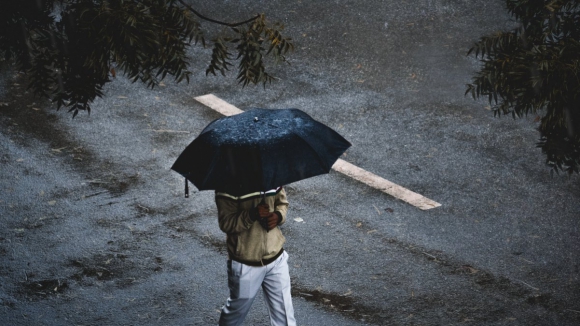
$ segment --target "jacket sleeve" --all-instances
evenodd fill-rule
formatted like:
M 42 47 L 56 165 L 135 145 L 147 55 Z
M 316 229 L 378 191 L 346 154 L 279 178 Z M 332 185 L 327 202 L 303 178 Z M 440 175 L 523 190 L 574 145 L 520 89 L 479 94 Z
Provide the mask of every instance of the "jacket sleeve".
M 236 201 L 225 198 L 217 197 L 215 199 L 218 212 L 218 221 L 220 229 L 227 234 L 232 234 L 239 233 L 250 228 L 255 221 L 252 217 L 250 210 L 238 210 L 238 205 Z
M 288 209 L 289 203 L 287 199 L 286 193 L 284 188 L 283 188 L 277 193 L 275 201 L 275 207 L 274 211 L 279 213 L 278 214 L 281 216 L 281 220 L 279 224 L 280 225 L 284 224 L 286 220 L 287 211 Z

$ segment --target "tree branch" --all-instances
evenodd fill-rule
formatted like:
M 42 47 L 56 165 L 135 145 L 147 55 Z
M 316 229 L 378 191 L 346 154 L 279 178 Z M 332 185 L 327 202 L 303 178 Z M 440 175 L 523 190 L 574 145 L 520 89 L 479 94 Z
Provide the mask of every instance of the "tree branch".
M 186 3 L 182 0 L 178 0 L 179 4 L 180 3 L 192 12 L 198 17 L 210 22 L 230 27 L 234 27 L 246 24 L 255 20 L 259 18 L 260 16 L 261 15 L 257 15 L 254 17 L 245 21 L 236 23 L 227 23 L 215 20 L 210 18 L 203 15 L 197 11 L 190 5 Z

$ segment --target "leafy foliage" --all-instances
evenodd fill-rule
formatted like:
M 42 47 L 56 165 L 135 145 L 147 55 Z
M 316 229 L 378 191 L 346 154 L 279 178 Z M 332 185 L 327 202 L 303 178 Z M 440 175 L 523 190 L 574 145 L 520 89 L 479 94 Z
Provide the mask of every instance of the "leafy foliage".
M 541 135 L 538 145 L 546 156 L 546 161 L 553 171 L 565 171 L 570 174 L 579 172 L 580 162 L 580 2 L 573 0 L 506 0 L 508 10 L 520 24 L 514 30 L 483 37 L 469 50 L 468 54 L 474 54 L 482 63 L 482 68 L 474 76 L 472 84 L 467 85 L 466 94 L 471 93 L 474 98 L 487 97 L 495 115 L 510 114 L 515 118 L 534 113 L 540 123 L 538 129 Z
M 189 81 L 191 75 L 187 50 L 191 44 L 207 45 L 200 21 L 205 21 L 226 26 L 226 34 L 214 37 L 211 60 L 205 74 L 225 73 L 232 64 L 233 58 L 228 47 L 235 47 L 239 61 L 237 79 L 243 86 L 270 82 L 275 78 L 266 72 L 264 58 L 269 55 L 277 63 L 286 61 L 285 54 L 294 48 L 291 39 L 283 37 L 280 32 L 284 26 L 277 24 L 269 25 L 263 13 L 243 22 L 229 24 L 203 16 L 184 0 L 21 0 L 4 2 L 0 15 L 0 54 L 7 60 L 13 61 L 29 75 L 31 89 L 37 94 L 49 98 L 55 102 L 58 108 L 67 107 L 74 117 L 82 110 L 90 111 L 90 103 L 97 97 L 103 97 L 103 88 L 119 70 L 134 82 L 140 81 L 153 88 L 168 75 L 173 76 L 177 82 Z

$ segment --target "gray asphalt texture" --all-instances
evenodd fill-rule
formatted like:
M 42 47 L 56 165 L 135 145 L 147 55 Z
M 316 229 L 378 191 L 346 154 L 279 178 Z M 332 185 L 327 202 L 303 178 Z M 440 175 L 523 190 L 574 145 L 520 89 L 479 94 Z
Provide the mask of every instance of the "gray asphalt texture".
M 226 77 L 204 77 L 211 50 L 193 46 L 191 52 L 194 77 L 189 85 L 166 82 L 154 91 L 119 77 L 106 88 L 106 97 L 94 103 L 91 115 L 81 114 L 75 118 L 26 92 L 23 76 L 3 67 L 0 89 L 0 325 L 215 325 L 227 295 L 225 237 L 218 228 L 212 192 L 193 191 L 190 199 L 183 198 L 183 179 L 169 169 L 176 157 L 208 123 L 221 116 L 192 99 L 211 92 L 239 108 L 299 108 L 338 131 L 353 144 L 343 159 L 443 204 L 439 208 L 423 211 L 335 172 L 286 186 L 291 204 L 287 222 L 282 228 L 287 240 L 296 315 L 299 325 L 578 325 L 580 321 L 580 228 L 580 176 L 550 175 L 540 151 L 535 146 L 538 136 L 533 116 L 513 121 L 511 117 L 494 118 L 485 101 L 475 101 L 462 94 L 479 62 L 464 54 L 481 35 L 514 26 L 500 1 L 473 0 L 371 1 L 264 1 L 238 2 L 221 0 L 201 5 L 200 10 L 209 16 L 230 22 L 266 11 L 270 20 L 283 22 L 296 47 L 289 64 L 271 68 L 279 80 L 266 87 L 240 87 L 235 80 L 235 70 Z M 266 308 L 259 296 L 244 325 L 269 325 Z

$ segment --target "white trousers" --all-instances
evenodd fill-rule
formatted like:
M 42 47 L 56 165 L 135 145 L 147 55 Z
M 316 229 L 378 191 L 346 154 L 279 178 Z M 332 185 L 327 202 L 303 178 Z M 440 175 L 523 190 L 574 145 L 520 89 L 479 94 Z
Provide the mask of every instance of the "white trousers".
M 289 255 L 284 251 L 275 261 L 265 266 L 257 267 L 250 266 L 231 260 L 228 261 L 228 284 L 230 291 L 230 295 L 225 305 L 222 309 L 219 324 L 221 326 L 236 326 L 241 325 L 247 315 L 260 287 L 262 288 L 269 314 L 270 320 L 272 326 L 295 326 L 296 324 L 291 297 L 291 290 L 289 272 L 287 261 Z

